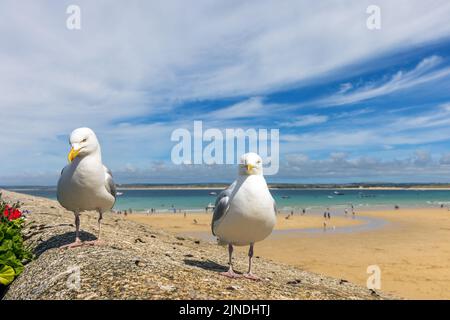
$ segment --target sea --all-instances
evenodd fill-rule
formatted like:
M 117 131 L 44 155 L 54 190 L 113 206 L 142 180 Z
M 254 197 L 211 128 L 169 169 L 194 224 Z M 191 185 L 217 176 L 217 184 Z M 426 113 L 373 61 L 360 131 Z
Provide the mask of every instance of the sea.
M 297 213 L 304 209 L 308 212 L 320 213 L 325 210 L 342 211 L 349 210 L 352 206 L 358 210 L 373 210 L 392 209 L 396 206 L 401 207 L 438 207 L 442 205 L 446 207 L 450 207 L 450 190 L 366 190 L 300 189 L 272 189 L 271 193 L 276 201 L 278 210 Z M 115 211 L 131 210 L 135 212 L 145 212 L 154 209 L 158 212 L 205 211 L 213 206 L 217 195 L 222 190 L 212 189 L 155 189 L 135 190 L 120 190 L 114 209 Z M 56 200 L 56 188 L 6 188 L 10 190 Z

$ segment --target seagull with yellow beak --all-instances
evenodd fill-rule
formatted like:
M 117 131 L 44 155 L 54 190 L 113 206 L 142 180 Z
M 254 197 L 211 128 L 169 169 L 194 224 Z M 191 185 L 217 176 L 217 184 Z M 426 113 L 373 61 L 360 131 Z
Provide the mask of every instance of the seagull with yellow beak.
M 71 150 L 68 156 L 69 164 L 62 170 L 57 189 L 57 197 L 60 204 L 68 210 L 73 212 L 75 216 L 76 237 L 74 243 L 62 247 L 74 248 L 87 244 L 96 245 L 100 238 L 101 222 L 103 213 L 112 209 L 115 203 L 116 197 L 116 189 L 110 170 L 104 166 L 102 162 L 100 145 L 94 132 L 88 128 L 80 128 L 73 131 L 70 137 Z M 98 223 L 99 227 L 97 240 L 83 243 L 79 238 L 80 220 L 80 214 L 85 211 L 97 211 L 99 214 Z
M 250 246 L 248 254 L 249 258 L 249 263 L 248 272 L 244 274 L 244 277 L 254 280 L 260 280 L 257 276 L 252 273 L 252 260 L 254 253 L 254 244 L 263 240 L 270 235 L 275 225 L 276 219 L 276 206 L 263 175 L 262 159 L 257 153 L 247 153 L 240 158 L 239 175 L 236 181 L 229 187 L 218 195 L 216 202 L 212 222 L 212 232 L 218 239 L 220 244 L 228 245 L 229 259 L 229 270 L 221 274 L 231 278 L 237 278 L 241 276 L 234 272 L 232 265 L 232 260 L 233 246 Z

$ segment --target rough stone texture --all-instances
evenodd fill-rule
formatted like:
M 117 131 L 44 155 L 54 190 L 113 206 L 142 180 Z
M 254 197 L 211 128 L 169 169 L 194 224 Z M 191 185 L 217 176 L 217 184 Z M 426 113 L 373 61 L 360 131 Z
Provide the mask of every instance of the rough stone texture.
M 23 203 L 22 208 L 31 212 L 28 216 L 24 232 L 27 244 L 36 253 L 36 258 L 26 266 L 23 274 L 18 277 L 7 290 L 3 299 L 383 299 L 391 297 L 350 283 L 341 279 L 335 279 L 303 271 L 296 268 L 260 258 L 255 258 L 254 271 L 264 279 L 260 283 L 245 279 L 231 280 L 217 274 L 226 270 L 227 252 L 224 247 L 190 238 L 183 238 L 137 223 L 125 220 L 122 216 L 110 213 L 105 215 L 102 226 L 102 239 L 105 245 L 97 246 L 88 246 L 72 249 L 59 249 L 59 246 L 72 242 L 74 238 L 73 214 L 64 210 L 56 201 L 1 190 L 4 199 L 13 202 L 18 200 Z M 96 239 L 97 230 L 97 213 L 83 213 L 81 218 L 82 240 Z M 236 254 L 235 265 L 237 270 L 246 270 L 247 256 L 240 254 Z M 77 287 L 77 271 L 81 277 Z

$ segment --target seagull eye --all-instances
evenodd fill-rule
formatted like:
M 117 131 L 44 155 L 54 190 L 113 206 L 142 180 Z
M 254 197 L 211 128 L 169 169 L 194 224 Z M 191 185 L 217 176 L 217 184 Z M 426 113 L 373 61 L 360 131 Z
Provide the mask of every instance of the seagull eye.
M 81 141 L 83 143 L 87 142 L 87 138 L 86 138 Z

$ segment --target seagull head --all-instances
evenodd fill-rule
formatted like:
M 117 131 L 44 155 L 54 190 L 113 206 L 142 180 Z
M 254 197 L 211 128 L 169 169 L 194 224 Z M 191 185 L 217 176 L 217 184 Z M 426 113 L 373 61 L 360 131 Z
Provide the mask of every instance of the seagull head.
M 247 154 L 242 155 L 240 159 L 239 170 L 239 174 L 242 175 L 263 175 L 262 159 L 258 154 L 254 153 L 245 153 Z
M 91 129 L 87 128 L 80 128 L 73 131 L 70 136 L 70 141 L 71 149 L 69 154 L 68 159 L 70 163 L 77 157 L 84 157 L 88 155 L 92 154 L 98 151 L 100 147 L 99 148 L 99 143 L 95 134 Z

